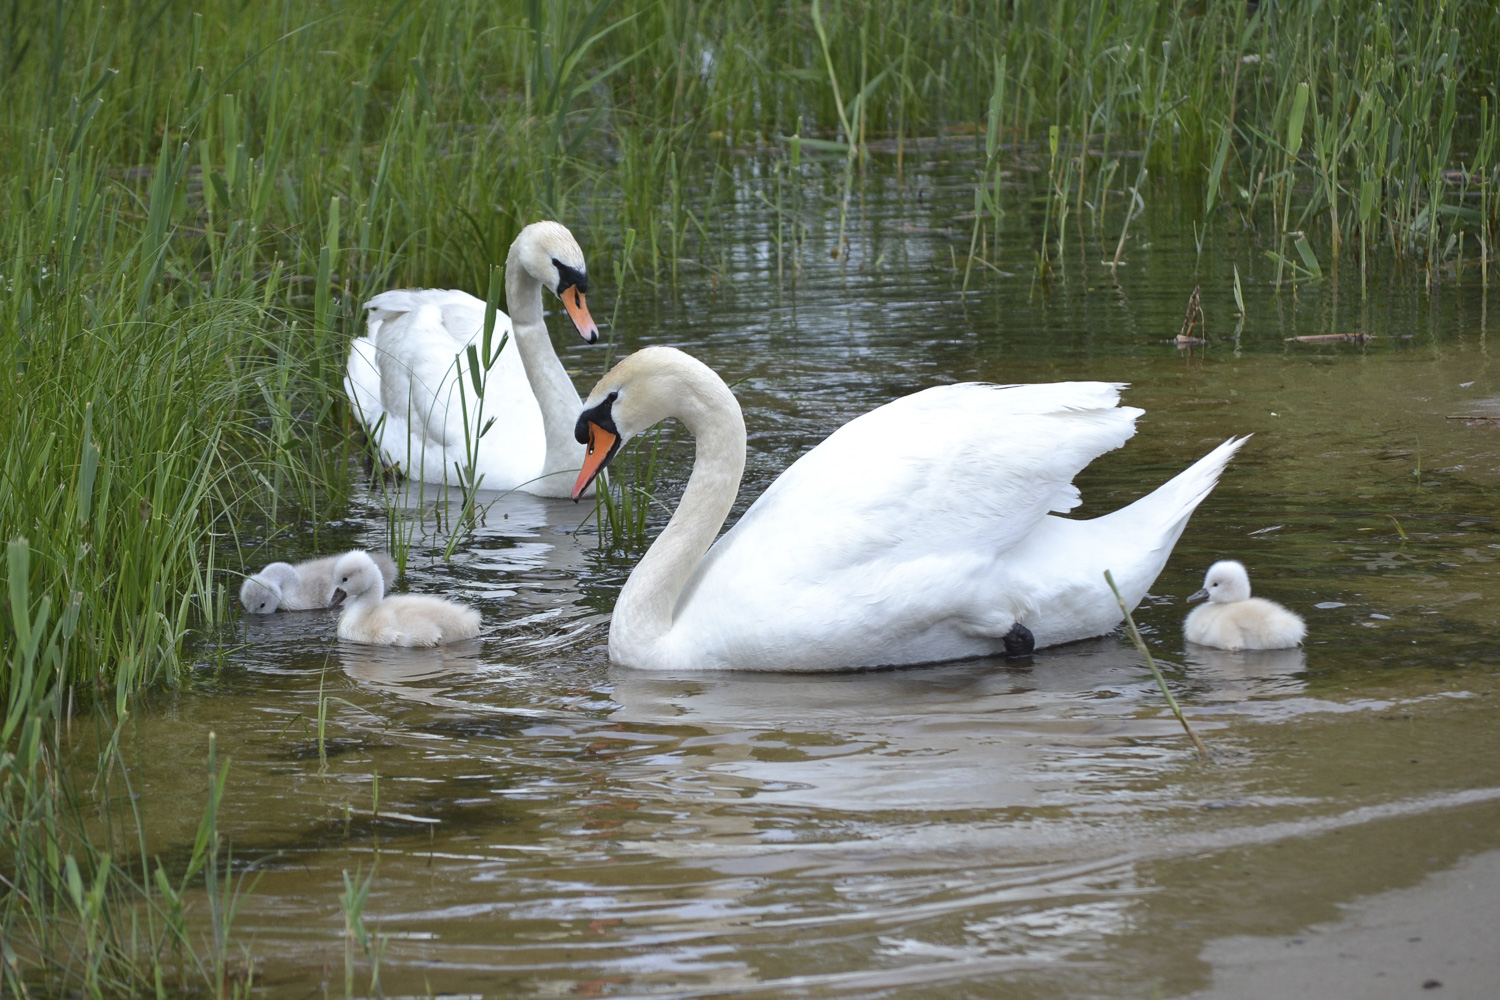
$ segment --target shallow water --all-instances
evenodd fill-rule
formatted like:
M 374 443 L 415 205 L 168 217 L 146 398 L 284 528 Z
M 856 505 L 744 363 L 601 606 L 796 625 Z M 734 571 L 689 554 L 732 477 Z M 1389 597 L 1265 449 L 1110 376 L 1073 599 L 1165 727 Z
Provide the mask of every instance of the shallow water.
M 194 684 L 135 715 L 136 768 L 154 855 L 189 849 L 204 799 L 207 733 L 233 762 L 220 826 L 258 882 L 237 918 L 263 986 L 280 997 L 344 991 L 343 875 L 374 873 L 364 917 L 387 941 L 380 978 L 385 995 L 586 996 L 1173 996 L 1213 987 L 1212 942 L 1238 935 L 1282 936 L 1333 919 L 1353 900 L 1408 886 L 1500 845 L 1500 729 L 1497 725 L 1495 601 L 1500 600 L 1500 426 L 1450 416 L 1500 416 L 1500 381 L 1486 341 L 1498 331 L 1474 266 L 1432 285 L 1383 261 L 1362 301 L 1356 257 L 1327 282 L 1275 290 L 1265 240 L 1220 217 L 1200 259 L 1185 215 L 1139 219 L 1116 281 L 1105 265 L 1115 241 L 1075 227 L 1046 287 L 1030 279 L 1041 223 L 1018 212 L 1002 224 L 1003 251 L 961 296 L 953 266 L 969 249 L 964 150 L 907 149 L 900 185 L 882 160 L 853 201 L 849 259 L 832 260 L 838 220 L 831 188 L 813 188 L 800 270 L 774 243 L 775 217 L 748 193 L 716 219 L 736 250 L 659 293 L 632 281 L 613 333 L 624 350 L 655 342 L 687 347 L 726 376 L 747 409 L 751 455 L 739 511 L 782 468 L 840 423 L 894 396 L 941 381 L 1099 378 L 1132 383 L 1127 401 L 1147 409 L 1135 440 L 1082 475 L 1085 517 L 1139 497 L 1232 433 L 1255 435 L 1194 519 L 1138 617 L 1214 760 L 1197 762 L 1135 649 L 1116 636 L 1040 652 L 1028 662 L 984 661 L 840 676 L 656 675 L 607 665 L 606 615 L 631 560 L 600 554 L 583 506 L 522 496 L 502 497 L 448 565 L 419 543 L 404 586 L 455 593 L 484 611 L 484 639 L 442 651 L 386 651 L 338 643 L 329 612 L 290 613 L 236 624 L 223 653 L 207 647 Z M 1306 649 L 1242 654 L 1183 649 L 1184 598 L 1219 557 L 1245 560 L 1258 590 L 1308 617 Z M 386 514 L 367 492 L 323 541 L 383 545 Z M 1201 285 L 1211 343 L 1182 352 L 1172 343 L 1193 285 Z M 563 354 L 584 392 L 603 369 L 602 352 L 567 341 Z M 691 449 L 670 446 L 662 494 L 675 500 Z M 1286 337 L 1354 331 L 1381 338 L 1362 345 L 1286 343 Z M 1231 286 L 1238 265 L 1248 311 L 1237 336 Z M 317 734 L 319 689 L 330 698 L 322 757 Z M 361 956 L 354 991 L 372 993 Z M 428 517 L 418 535 L 441 543 Z

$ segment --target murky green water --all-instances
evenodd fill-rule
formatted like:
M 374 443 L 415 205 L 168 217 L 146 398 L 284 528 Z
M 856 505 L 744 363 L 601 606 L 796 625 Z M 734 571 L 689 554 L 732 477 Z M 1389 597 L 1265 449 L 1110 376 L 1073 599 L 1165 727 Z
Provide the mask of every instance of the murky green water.
M 1361 301 L 1356 256 L 1335 280 L 1274 291 L 1266 240 L 1221 217 L 1198 257 L 1187 216 L 1138 219 L 1117 281 L 1105 265 L 1118 232 L 1070 231 L 1048 286 L 1030 280 L 1039 231 L 1008 217 L 995 266 L 960 296 L 953 269 L 970 245 L 961 154 L 907 149 L 901 187 L 882 163 L 852 204 L 849 259 L 830 259 L 838 218 L 825 190 L 797 274 L 772 213 L 750 195 L 713 218 L 732 246 L 711 274 L 687 267 L 675 292 L 632 281 L 614 333 L 626 348 L 665 342 L 689 349 L 733 381 L 747 411 L 751 456 L 740 510 L 777 472 L 840 423 L 897 395 L 940 381 L 1128 380 L 1129 402 L 1147 409 L 1135 440 L 1082 475 L 1086 516 L 1112 509 L 1149 490 L 1230 434 L 1256 434 L 1192 522 L 1139 616 L 1216 759 L 1196 761 L 1133 648 L 1114 637 L 1043 652 L 1028 662 L 987 661 L 848 676 L 659 675 L 611 669 L 605 651 L 607 612 L 630 561 L 601 556 L 579 505 L 509 496 L 449 566 L 418 558 L 405 585 L 460 595 L 485 613 L 484 640 L 444 651 L 388 651 L 338 643 L 331 613 L 289 613 L 236 626 L 237 649 L 203 668 L 191 689 L 137 715 L 138 779 L 155 854 L 189 848 L 204 798 L 207 733 L 234 762 L 221 827 L 260 880 L 237 918 L 263 984 L 277 997 L 344 993 L 343 872 L 374 873 L 364 917 L 387 941 L 380 977 L 386 995 L 635 996 L 1149 997 L 1182 995 L 1214 984 L 1204 947 L 1229 935 L 1294 935 L 1360 897 L 1406 887 L 1500 844 L 1500 748 L 1495 675 L 1500 656 L 1500 426 L 1455 415 L 1500 416 L 1500 372 L 1486 341 L 1500 333 L 1474 266 L 1432 285 L 1383 261 Z M 1258 654 L 1184 652 L 1179 625 L 1206 564 L 1223 556 L 1245 560 L 1259 589 L 1308 617 L 1306 649 Z M 1193 285 L 1201 285 L 1211 343 L 1184 353 L 1172 343 Z M 367 498 L 332 535 L 380 546 L 385 516 Z M 568 341 L 564 356 L 584 392 L 603 368 L 601 352 Z M 1362 345 L 1285 343 L 1285 337 L 1356 331 L 1381 338 Z M 690 448 L 670 449 L 667 495 L 685 478 Z M 1232 285 L 1237 264 L 1248 308 L 1236 343 Z M 319 687 L 330 700 L 323 760 L 317 738 Z M 361 956 L 355 992 L 371 992 Z

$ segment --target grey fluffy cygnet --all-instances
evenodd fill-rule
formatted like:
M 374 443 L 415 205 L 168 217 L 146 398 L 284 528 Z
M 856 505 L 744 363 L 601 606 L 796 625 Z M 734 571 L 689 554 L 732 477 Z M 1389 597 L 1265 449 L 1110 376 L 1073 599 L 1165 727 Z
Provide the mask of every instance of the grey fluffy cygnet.
M 481 618 L 476 610 L 433 596 L 408 594 L 384 598 L 380 572 L 370 555 L 358 549 L 339 558 L 334 571 L 330 606 L 344 606 L 337 625 L 339 638 L 358 643 L 403 646 L 434 646 L 474 637 L 479 633 Z
M 335 567 L 342 554 L 338 554 L 305 561 L 295 565 L 284 562 L 276 562 L 244 580 L 240 593 L 241 604 L 252 614 L 271 614 L 279 609 L 304 610 L 328 607 Z M 385 552 L 370 554 L 383 580 L 383 591 L 389 589 L 396 576 L 396 565 Z
M 1234 651 L 1292 648 L 1301 643 L 1306 633 L 1306 627 L 1301 617 L 1275 602 L 1252 596 L 1247 571 L 1239 561 L 1226 560 L 1214 563 L 1206 574 L 1203 588 L 1189 597 L 1189 601 L 1207 597 L 1210 603 L 1193 611 L 1184 622 L 1184 638 L 1196 644 Z

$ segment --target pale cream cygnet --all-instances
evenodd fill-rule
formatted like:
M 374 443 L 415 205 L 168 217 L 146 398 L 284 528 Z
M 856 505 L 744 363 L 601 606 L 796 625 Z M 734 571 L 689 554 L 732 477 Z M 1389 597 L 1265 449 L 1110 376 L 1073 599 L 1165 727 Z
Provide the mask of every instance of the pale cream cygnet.
M 245 579 L 240 592 L 241 604 L 252 614 L 271 614 L 279 609 L 300 610 L 328 608 L 335 567 L 342 553 L 293 564 L 278 562 L 267 565 L 262 571 Z M 383 580 L 382 592 L 390 587 L 396 576 L 396 565 L 385 552 L 370 554 Z
M 1252 596 L 1247 571 L 1239 561 L 1226 560 L 1214 563 L 1206 574 L 1203 588 L 1188 597 L 1189 601 L 1207 597 L 1209 603 L 1193 611 L 1184 622 L 1184 635 L 1189 642 L 1233 651 L 1289 648 L 1300 645 L 1307 630 L 1302 618 L 1277 603 Z
M 368 553 L 356 550 L 341 556 L 335 567 L 329 605 L 344 608 L 337 625 L 340 639 L 367 644 L 406 646 L 434 646 L 474 637 L 479 633 L 481 618 L 476 610 L 434 596 L 410 594 L 384 598 L 380 570 Z

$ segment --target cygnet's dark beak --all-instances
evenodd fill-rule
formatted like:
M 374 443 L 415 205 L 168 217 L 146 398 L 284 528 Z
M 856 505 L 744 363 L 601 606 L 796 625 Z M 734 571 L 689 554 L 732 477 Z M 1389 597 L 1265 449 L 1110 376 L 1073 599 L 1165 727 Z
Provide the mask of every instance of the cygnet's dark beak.
M 1206 588 L 1202 588 L 1187 597 L 1187 602 L 1191 602 L 1199 600 L 1206 599 L 1209 595 Z
M 338 607 L 348 596 L 346 592 L 341 588 L 336 588 L 333 592 L 330 600 L 329 607 Z

